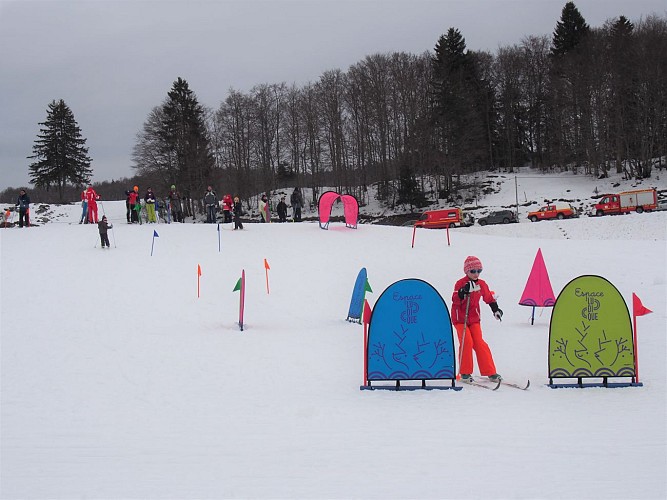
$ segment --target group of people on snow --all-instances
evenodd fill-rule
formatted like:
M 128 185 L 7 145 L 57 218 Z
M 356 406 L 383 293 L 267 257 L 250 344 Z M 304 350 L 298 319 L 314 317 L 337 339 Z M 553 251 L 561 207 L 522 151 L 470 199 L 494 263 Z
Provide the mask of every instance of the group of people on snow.
M 219 202 L 216 193 L 209 184 L 202 198 L 206 215 L 206 223 L 217 223 L 217 214 L 221 209 L 224 223 L 235 223 L 234 229 L 242 229 L 241 217 L 245 214 L 239 197 L 226 193 Z M 158 199 L 152 188 L 148 187 L 143 196 L 139 193 L 139 187 L 135 185 L 132 189 L 126 191 L 126 218 L 128 223 L 141 223 L 141 210 L 145 207 L 146 219 L 148 223 L 158 223 Z M 81 191 L 81 213 L 79 224 L 98 224 L 100 220 L 98 216 L 98 203 L 100 197 L 91 184 Z M 167 215 L 175 222 L 184 222 L 184 199 L 173 183 L 165 199 Z M 19 227 L 30 226 L 29 208 L 30 199 L 25 190 L 21 188 L 16 205 L 16 210 L 19 215 Z M 301 210 L 303 206 L 303 197 L 299 187 L 295 187 L 290 197 L 290 202 L 292 209 L 292 221 L 301 222 Z M 260 222 L 265 223 L 271 222 L 271 212 L 268 197 L 264 193 L 259 202 Z M 288 214 L 288 207 L 285 196 L 281 196 L 280 200 L 276 207 L 278 222 L 287 222 Z
M 222 211 L 223 223 L 235 222 L 235 229 L 242 229 L 241 216 L 245 214 L 239 197 L 226 194 L 220 200 L 210 184 L 201 199 L 206 217 L 206 223 L 217 223 L 218 212 Z M 150 186 L 143 197 L 139 193 L 138 185 L 131 190 L 126 191 L 126 217 L 128 223 L 141 223 L 140 217 L 143 198 L 143 205 L 146 209 L 146 218 L 149 224 L 157 222 L 158 215 L 156 210 L 158 199 Z M 173 183 L 165 199 L 167 215 L 174 222 L 184 222 L 184 199 Z M 300 188 L 296 187 L 291 195 L 290 200 L 292 208 L 292 221 L 301 222 L 301 210 L 303 206 L 303 198 Z M 268 198 L 265 194 L 260 197 L 259 207 L 260 222 L 264 223 L 271 222 L 271 212 Z M 279 222 L 287 222 L 288 212 L 288 207 L 285 201 L 286 197 L 282 196 L 276 208 Z M 90 197 L 82 195 L 82 204 L 89 201 Z M 85 215 L 82 215 L 82 221 L 87 220 Z

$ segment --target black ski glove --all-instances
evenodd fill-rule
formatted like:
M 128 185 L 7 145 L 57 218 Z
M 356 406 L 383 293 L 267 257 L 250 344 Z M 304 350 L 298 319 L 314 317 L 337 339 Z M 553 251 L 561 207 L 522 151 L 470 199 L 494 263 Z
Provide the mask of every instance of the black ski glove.
M 489 304 L 493 313 L 495 318 L 500 321 L 502 321 L 503 312 L 498 306 L 496 302 L 492 302 Z

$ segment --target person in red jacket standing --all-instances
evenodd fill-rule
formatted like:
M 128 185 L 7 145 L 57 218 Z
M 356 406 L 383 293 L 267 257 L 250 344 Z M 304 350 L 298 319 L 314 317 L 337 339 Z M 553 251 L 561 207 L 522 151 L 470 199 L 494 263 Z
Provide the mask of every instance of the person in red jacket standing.
M 98 223 L 98 214 L 97 205 L 96 201 L 99 200 L 99 196 L 91 185 L 89 185 L 86 191 L 86 197 L 88 204 L 88 219 L 89 223 Z
M 459 354 L 461 378 L 465 381 L 472 381 L 473 364 L 472 351 L 475 351 L 478 367 L 481 375 L 486 376 L 493 381 L 499 381 L 503 378 L 497 373 L 491 350 L 483 338 L 481 326 L 480 299 L 490 306 L 495 318 L 501 320 L 503 313 L 499 307 L 493 294 L 485 281 L 479 278 L 483 268 L 481 260 L 474 256 L 468 256 L 464 263 L 464 270 L 465 276 L 456 282 L 452 298 L 452 321 L 457 332 L 459 340 Z
M 139 223 L 138 215 L 138 211 L 136 209 L 137 204 L 140 204 L 139 193 L 138 194 L 139 189 L 138 186 L 134 186 L 132 191 L 129 192 L 128 197 L 129 208 L 131 213 L 130 216 L 130 223 Z

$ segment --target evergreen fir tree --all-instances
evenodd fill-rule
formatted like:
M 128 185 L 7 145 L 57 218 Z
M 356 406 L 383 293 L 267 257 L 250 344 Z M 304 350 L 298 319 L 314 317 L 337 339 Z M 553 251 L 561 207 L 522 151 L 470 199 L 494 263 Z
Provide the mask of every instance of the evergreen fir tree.
M 440 147 L 446 160 L 446 169 L 455 173 L 460 173 L 490 166 L 490 139 L 488 131 L 494 127 L 490 127 L 493 96 L 489 85 L 483 80 L 478 66 L 480 59 L 466 50 L 465 40 L 458 30 L 450 28 L 447 33 L 439 39 L 435 49 L 435 56 L 432 60 L 433 76 L 435 122 L 439 131 L 441 142 Z
M 555 56 L 561 56 L 570 52 L 575 49 L 590 32 L 590 28 L 573 2 L 567 2 L 562 11 L 561 18 L 558 22 L 553 35 L 551 53 Z
M 206 124 L 206 113 L 204 107 L 199 104 L 196 96 L 185 80 L 179 77 L 174 83 L 162 108 L 164 119 L 160 133 L 162 138 L 175 155 L 178 179 L 173 180 L 179 182 L 188 189 L 203 192 L 210 181 L 210 177 L 214 162 L 208 130 Z
M 89 183 L 93 171 L 90 166 L 91 160 L 87 155 L 89 150 L 85 146 L 86 140 L 81 135 L 81 131 L 76 122 L 72 112 L 62 99 L 49 103 L 46 121 L 38 124 L 42 127 L 33 147 L 33 155 L 28 158 L 37 160 L 29 166 L 30 182 L 38 188 L 44 188 L 48 191 L 54 186 L 58 189 L 59 199 L 63 203 L 63 188 L 69 183 L 76 186 Z

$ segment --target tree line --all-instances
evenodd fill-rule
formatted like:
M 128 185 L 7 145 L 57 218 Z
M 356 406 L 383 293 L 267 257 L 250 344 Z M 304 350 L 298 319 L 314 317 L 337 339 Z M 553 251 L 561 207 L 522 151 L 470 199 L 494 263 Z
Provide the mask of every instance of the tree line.
M 231 89 L 216 110 L 201 105 L 186 80 L 178 77 L 164 101 L 152 109 L 137 137 L 132 156 L 137 176 L 160 190 L 174 184 L 187 194 L 203 193 L 209 183 L 248 200 L 257 194 L 289 186 L 312 187 L 315 200 L 325 186 L 355 195 L 363 205 L 369 184 L 377 182 L 379 197 L 392 207 L 401 203 L 419 207 L 429 199 L 448 198 L 456 193 L 461 175 L 489 169 L 511 172 L 518 166 L 529 166 L 543 172 L 563 169 L 604 178 L 612 169 L 629 177 L 650 177 L 653 167 L 663 168 L 667 147 L 667 20 L 657 14 L 632 22 L 622 15 L 592 29 L 572 2 L 567 2 L 551 36 L 527 36 L 518 44 L 499 48 L 495 54 L 467 49 L 463 33 L 452 27 L 438 39 L 433 52 L 372 54 L 345 70 L 326 70 L 316 82 L 300 86 L 283 83 L 257 85 L 247 92 Z M 35 183 L 43 187 L 56 181 Z

